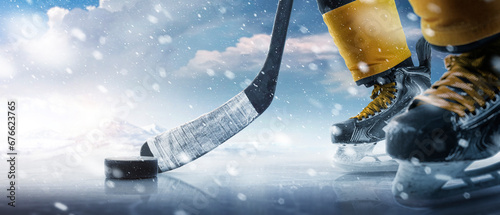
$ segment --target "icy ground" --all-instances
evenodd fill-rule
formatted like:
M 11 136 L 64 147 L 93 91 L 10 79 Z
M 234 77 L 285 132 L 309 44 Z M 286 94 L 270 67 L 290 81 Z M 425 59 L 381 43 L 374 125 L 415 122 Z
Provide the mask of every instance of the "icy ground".
M 179 169 L 161 174 L 155 179 L 135 180 L 106 180 L 104 174 L 103 159 L 110 155 L 131 155 L 138 152 L 139 146 L 112 144 L 87 149 L 87 154 L 77 147 L 73 149 L 82 153 L 63 153 L 50 157 L 26 153 L 18 157 L 18 176 L 16 192 L 16 208 L 7 207 L 7 198 L 1 197 L 0 214 L 171 214 L 175 215 L 198 214 L 395 214 L 500 214 L 497 204 L 500 200 L 500 194 L 480 199 L 471 199 L 435 208 L 415 209 L 402 206 L 394 201 L 390 189 L 395 172 L 361 173 L 347 173 L 333 166 L 329 157 L 325 155 L 311 156 L 296 153 L 263 151 L 252 147 L 252 143 L 240 143 L 228 142 L 205 156 Z M 4 196 L 7 181 L 3 178 L 0 185 Z M 1 172 L 6 171 L 3 164 Z

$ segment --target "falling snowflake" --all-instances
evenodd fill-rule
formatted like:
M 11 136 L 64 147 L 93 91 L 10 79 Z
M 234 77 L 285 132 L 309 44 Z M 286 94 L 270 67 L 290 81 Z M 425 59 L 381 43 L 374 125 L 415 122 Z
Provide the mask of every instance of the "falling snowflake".
M 103 58 L 103 54 L 100 52 L 96 50 L 97 51 L 95 51 L 92 53 L 93 57 L 97 60 L 102 60 Z
M 310 63 L 308 66 L 310 70 L 314 71 L 318 70 L 318 65 L 314 63 Z
M 364 73 L 370 72 L 369 71 L 369 67 L 367 63 L 362 61 L 359 61 L 357 65 L 359 70 Z
M 167 44 L 172 42 L 172 37 L 168 35 L 163 35 L 158 37 L 158 42 L 161 44 Z
M 429 3 L 427 6 L 428 10 L 435 13 L 441 13 L 441 7 L 433 3 Z
M 54 205 L 55 207 L 62 211 L 67 211 L 68 209 L 68 207 L 64 204 L 60 202 L 55 202 Z
M 233 79 L 235 78 L 235 74 L 232 72 L 228 70 L 226 70 L 224 74 L 227 78 L 232 80 Z
M 153 23 L 154 24 L 158 23 L 158 18 L 154 16 L 150 15 L 148 15 L 148 18 L 147 18 L 149 22 Z
M 238 199 L 242 201 L 246 201 L 247 199 L 246 195 L 245 195 L 242 193 L 238 193 L 237 196 Z
M 407 14 L 407 18 L 413 21 L 418 21 L 418 16 L 414 13 L 411 12 Z
M 459 146 L 464 147 L 462 148 L 467 148 L 469 146 L 469 142 L 468 141 L 464 139 L 460 139 L 458 142 Z
M 331 126 L 330 131 L 333 136 L 338 136 L 342 134 L 342 132 L 340 128 L 336 126 Z

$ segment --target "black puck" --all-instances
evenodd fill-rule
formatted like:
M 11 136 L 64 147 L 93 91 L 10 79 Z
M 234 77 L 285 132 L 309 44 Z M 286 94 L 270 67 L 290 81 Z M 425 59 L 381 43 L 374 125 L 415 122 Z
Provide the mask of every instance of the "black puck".
M 104 164 L 105 162 L 105 172 L 106 178 L 115 179 L 136 179 L 149 178 L 156 177 L 158 172 L 158 163 L 157 159 L 153 157 L 137 156 L 130 157 L 120 157 L 106 158 Z

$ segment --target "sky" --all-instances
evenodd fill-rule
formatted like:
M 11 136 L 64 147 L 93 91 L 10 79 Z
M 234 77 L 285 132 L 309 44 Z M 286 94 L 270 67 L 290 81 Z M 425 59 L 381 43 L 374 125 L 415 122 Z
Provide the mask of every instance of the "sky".
M 13 0 L 0 2 L 0 98 L 3 105 L 7 99 L 17 99 L 19 108 L 20 132 L 25 135 L 47 131 L 54 131 L 62 135 L 80 135 L 101 127 L 107 119 L 120 120 L 139 126 L 156 124 L 168 129 L 178 126 L 216 108 L 244 89 L 260 70 L 267 52 L 277 1 L 261 0 L 232 1 L 226 0 L 167 1 L 155 0 L 116 0 L 82 1 L 56 0 L 47 1 L 31 0 Z M 238 142 L 260 141 L 276 143 L 285 148 L 312 148 L 329 146 L 329 126 L 359 113 L 370 100 L 371 89 L 356 86 L 331 38 L 314 1 L 295 0 L 276 95 L 271 107 L 251 125 L 231 140 Z M 419 21 L 407 1 L 396 1 L 411 51 L 420 36 Z M 433 82 L 441 75 L 443 54 L 433 52 Z

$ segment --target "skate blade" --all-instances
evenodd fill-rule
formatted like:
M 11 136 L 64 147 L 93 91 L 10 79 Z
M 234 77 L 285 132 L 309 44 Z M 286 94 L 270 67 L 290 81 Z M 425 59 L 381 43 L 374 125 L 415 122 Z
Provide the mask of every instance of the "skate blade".
M 440 162 L 418 163 L 414 163 L 406 161 L 400 161 L 399 169 L 393 182 L 392 191 L 397 201 L 404 206 L 415 207 L 430 207 L 448 204 L 452 202 L 470 201 L 473 198 L 480 198 L 492 195 L 500 194 L 500 178 L 500 162 L 497 155 L 495 157 L 482 160 L 477 162 L 471 161 L 449 162 L 444 163 Z M 486 164 L 480 166 L 473 166 L 480 161 Z
M 338 144 L 336 147 L 335 153 L 332 160 L 332 166 L 337 167 L 344 171 L 349 172 L 379 172 L 396 171 L 398 167 L 398 163 L 385 153 L 385 141 L 377 143 L 347 144 Z

